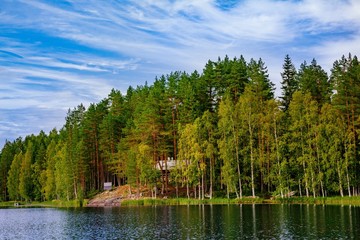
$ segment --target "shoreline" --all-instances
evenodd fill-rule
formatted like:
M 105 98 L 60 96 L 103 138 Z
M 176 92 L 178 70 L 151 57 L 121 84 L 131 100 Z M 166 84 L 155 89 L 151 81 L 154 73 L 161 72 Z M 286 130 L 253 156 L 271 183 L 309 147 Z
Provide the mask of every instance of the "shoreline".
M 359 195 L 354 197 L 321 197 L 317 198 L 309 197 L 310 198 L 302 197 L 297 197 L 273 199 L 253 198 L 231 199 L 227 199 L 219 198 L 199 200 L 200 199 L 189 199 L 185 198 L 171 199 L 146 199 L 124 200 L 121 202 L 121 206 L 140 206 L 163 205 L 217 205 L 215 204 L 221 205 L 232 204 L 236 205 L 241 204 L 302 204 L 309 205 L 307 204 L 318 205 L 339 205 L 356 206 L 360 206 L 360 199 Z
M 88 199 L 84 200 L 82 204 L 79 200 L 63 201 L 59 200 L 43 202 L 33 202 L 31 203 L 11 201 L 7 202 L 0 202 L 0 208 L 71 208 L 75 207 L 78 208 L 85 207 L 83 208 L 100 207 L 115 207 L 138 206 L 166 206 L 189 205 L 225 205 L 232 204 L 230 205 L 247 204 L 287 204 L 322 205 L 329 205 L 352 206 L 360 206 L 360 196 L 353 197 L 320 197 L 316 198 L 310 197 L 297 197 L 273 199 L 253 198 L 231 199 L 221 198 L 205 199 L 203 200 L 199 199 L 177 198 L 168 198 L 164 199 L 160 198 L 150 198 L 128 199 L 124 199 L 120 200 L 119 204 L 115 206 L 101 205 L 101 204 L 94 206 L 88 205 L 89 201 Z

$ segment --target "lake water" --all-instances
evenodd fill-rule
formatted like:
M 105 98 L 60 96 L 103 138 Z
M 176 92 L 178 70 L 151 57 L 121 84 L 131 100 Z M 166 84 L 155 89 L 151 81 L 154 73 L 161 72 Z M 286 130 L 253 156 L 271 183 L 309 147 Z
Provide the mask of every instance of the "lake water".
M 164 206 L 105 208 L 73 208 L 67 209 L 33 208 L 0 209 L 0 239 L 352 239 L 360 237 L 360 208 L 348 206 L 281 205 L 202 205 L 200 206 Z

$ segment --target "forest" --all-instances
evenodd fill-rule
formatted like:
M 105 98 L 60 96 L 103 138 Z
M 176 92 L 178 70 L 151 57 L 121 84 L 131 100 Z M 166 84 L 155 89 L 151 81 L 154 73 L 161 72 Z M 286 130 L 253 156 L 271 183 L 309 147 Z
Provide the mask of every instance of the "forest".
M 358 58 L 350 54 L 335 61 L 329 75 L 314 59 L 310 63 L 304 62 L 296 69 L 289 55 L 285 55 L 281 77 L 281 96 L 276 98 L 274 85 L 269 78 L 266 65 L 261 58 L 247 60 L 242 56 L 231 59 L 227 56 L 206 63 L 202 73 L 195 71 L 191 73 L 177 71 L 155 78 L 152 85 L 129 87 L 126 94 L 114 89 L 102 100 L 87 107 L 81 104 L 69 110 L 62 128 L 5 142 L 0 154 L 0 201 L 18 200 L 33 201 L 83 199 L 103 190 L 104 182 L 112 182 L 113 186 L 128 184 L 133 188 L 147 187 L 152 196 L 168 193 L 170 188 L 176 190 L 174 197 L 210 198 L 219 197 L 236 198 L 262 196 L 286 197 L 292 192 L 299 196 L 314 197 L 335 196 L 354 196 L 359 194 L 360 178 L 359 143 L 360 125 L 360 66 Z M 174 167 L 167 169 L 171 161 L 175 161 Z

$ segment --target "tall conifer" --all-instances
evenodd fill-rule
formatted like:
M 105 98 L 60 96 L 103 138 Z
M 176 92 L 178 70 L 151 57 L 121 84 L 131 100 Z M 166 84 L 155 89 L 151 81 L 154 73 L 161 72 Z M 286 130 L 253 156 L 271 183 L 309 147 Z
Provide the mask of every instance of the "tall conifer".
M 282 92 L 282 96 L 280 96 L 282 105 L 285 111 L 288 109 L 292 98 L 293 93 L 297 90 L 298 86 L 298 84 L 296 76 L 296 70 L 294 65 L 289 55 L 286 55 L 284 61 L 283 67 L 283 71 L 281 74 L 282 79 L 281 86 Z

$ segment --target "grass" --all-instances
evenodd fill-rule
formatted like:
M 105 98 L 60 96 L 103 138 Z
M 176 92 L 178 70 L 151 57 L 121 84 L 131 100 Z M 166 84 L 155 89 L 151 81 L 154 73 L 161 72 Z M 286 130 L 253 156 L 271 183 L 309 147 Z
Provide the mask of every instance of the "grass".
M 260 198 L 253 198 L 231 199 L 223 198 L 203 199 L 205 200 L 189 198 L 191 199 L 185 198 L 175 198 L 161 199 L 143 198 L 145 199 L 127 200 L 122 200 L 121 202 L 121 206 L 141 206 L 164 205 L 188 205 L 211 204 L 242 204 L 240 203 L 248 204 L 263 203 L 264 199 Z
M 276 204 L 277 203 L 296 204 L 306 204 L 327 205 L 349 205 L 360 206 L 360 196 L 348 197 L 349 196 L 345 197 L 335 196 L 337 197 L 315 197 L 317 198 L 309 197 L 295 197 L 279 199 L 274 200 Z
M 88 200 L 84 200 L 82 203 L 78 200 L 72 200 L 68 201 L 60 200 L 54 200 L 52 201 L 47 201 L 41 202 L 35 201 L 31 202 L 13 201 L 4 202 L 0 202 L 0 207 L 4 208 L 27 207 L 31 208 L 32 207 L 39 207 L 39 208 L 43 207 L 62 208 L 77 207 L 86 206 Z M 15 207 L 15 203 L 17 203 L 20 205 L 16 206 Z
M 328 205 L 349 205 L 360 206 L 360 196 L 355 197 L 319 197 L 315 198 L 311 197 L 298 197 L 270 199 L 256 198 L 247 198 L 237 199 L 217 198 L 200 200 L 198 199 L 178 198 L 158 199 L 146 198 L 142 199 L 126 200 L 121 201 L 121 206 L 142 206 L 165 205 L 189 205 L 212 204 L 305 204 Z
M 5 207 L 14 207 L 14 203 L 16 202 L 11 201 L 7 201 L 5 202 L 0 202 L 0 207 L 4 208 Z
M 170 198 L 164 199 L 156 198 L 158 199 L 149 198 L 126 200 L 121 200 L 121 206 L 144 206 L 167 205 L 182 205 L 221 204 L 306 204 L 329 205 L 347 205 L 360 206 L 360 196 L 353 197 L 319 197 L 315 198 L 311 197 L 299 197 L 283 198 L 269 199 L 245 197 L 241 199 L 237 198 L 231 199 L 223 198 L 203 199 L 205 200 L 189 198 Z M 20 207 L 42 207 L 65 208 L 86 206 L 88 200 L 84 200 L 81 206 L 80 200 L 71 200 L 69 201 L 57 200 L 52 201 L 38 202 L 33 202 L 29 203 L 25 202 L 18 202 Z M 7 202 L 0 202 L 0 208 L 14 208 L 15 201 L 9 201 Z

